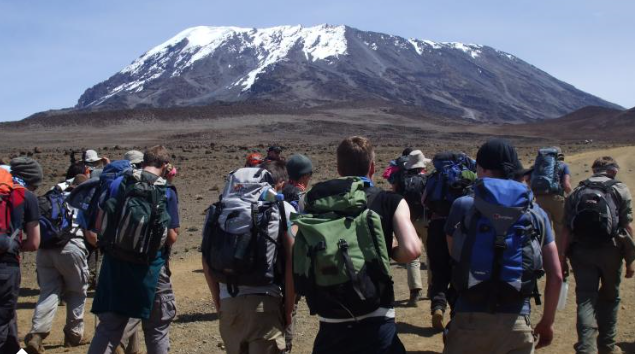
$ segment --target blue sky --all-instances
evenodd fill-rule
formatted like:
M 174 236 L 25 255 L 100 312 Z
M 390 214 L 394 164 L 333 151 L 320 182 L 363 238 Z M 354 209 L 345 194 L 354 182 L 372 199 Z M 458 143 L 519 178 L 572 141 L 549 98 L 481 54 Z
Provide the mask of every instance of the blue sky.
M 186 28 L 199 25 L 258 27 L 301 24 L 308 26 L 324 23 L 344 24 L 361 29 L 436 41 L 455 41 L 488 45 L 515 55 L 558 78 L 588 92 L 628 108 L 635 106 L 635 24 L 632 17 L 635 12 L 635 2 L 631 0 L 416 0 L 310 0 L 236 0 L 232 1 L 168 0 L 0 0 L 0 121 L 21 119 L 35 112 L 73 106 L 84 90 L 116 73 L 147 50 L 161 43 Z

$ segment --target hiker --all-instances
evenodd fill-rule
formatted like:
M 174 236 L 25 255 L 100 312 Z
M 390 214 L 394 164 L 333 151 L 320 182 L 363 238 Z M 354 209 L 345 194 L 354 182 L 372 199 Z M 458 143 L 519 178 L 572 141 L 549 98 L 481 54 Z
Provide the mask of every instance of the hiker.
M 632 278 L 634 274 L 635 246 L 632 238 L 633 232 L 631 224 L 633 217 L 630 192 L 627 186 L 616 179 L 620 166 L 611 156 L 597 158 L 592 165 L 593 175 L 580 183 L 573 193 L 567 198 L 565 210 L 565 224 L 562 235 L 562 248 L 559 253 L 565 275 L 569 272 L 566 257 L 570 260 L 576 282 L 577 322 L 578 342 L 573 346 L 577 353 L 622 353 L 615 340 L 617 332 L 617 318 L 620 300 L 619 293 L 623 260 L 625 260 L 626 278 Z
M 421 255 L 421 243 L 411 222 L 408 205 L 399 194 L 385 192 L 375 187 L 372 180 L 375 173 L 375 156 L 373 146 L 367 138 L 355 136 L 342 140 L 337 149 L 337 171 L 341 178 L 316 184 L 306 195 L 306 211 L 310 214 L 297 214 L 291 218 L 298 229 L 295 239 L 293 263 L 294 283 L 297 292 L 306 298 L 311 313 L 319 316 L 320 324 L 313 348 L 313 354 L 330 353 L 405 353 L 405 349 L 397 334 L 395 319 L 393 282 L 390 273 L 390 258 L 400 263 L 408 263 Z
M 281 146 L 273 145 L 268 148 L 267 156 L 264 161 L 273 161 L 284 160 L 284 159 L 281 154 L 282 154 L 283 149 Z
M 139 322 L 130 319 L 141 319 L 148 353 L 167 353 L 169 349 L 169 327 L 176 314 L 175 298 L 170 280 L 169 259 L 169 249 L 177 240 L 179 229 L 178 201 L 175 193 L 165 179 L 170 156 L 164 146 L 153 146 L 144 152 L 143 169 L 128 171 L 113 181 L 102 209 L 98 215 L 96 228 L 100 234 L 100 245 L 105 250 L 92 309 L 100 320 L 88 353 L 111 353 L 132 334 L 131 327 L 135 329 Z M 136 248 L 131 241 L 140 237 L 139 243 L 150 245 L 143 249 Z
M 66 204 L 66 198 L 74 187 L 87 179 L 85 175 L 78 173 L 70 179 L 56 185 L 43 196 L 38 198 L 41 213 L 40 224 L 41 240 L 36 259 L 37 277 L 40 293 L 33 315 L 31 329 L 25 338 L 26 351 L 30 354 L 39 354 L 44 352 L 43 341 L 50 334 L 59 303 L 63 299 L 67 305 L 66 323 L 63 329 L 65 347 L 74 347 L 80 345 L 84 332 L 84 308 L 87 294 L 88 282 L 88 272 L 87 258 L 88 252 L 81 227 L 78 223 L 78 211 Z
M 300 154 L 293 154 L 288 160 L 286 164 L 286 168 L 290 179 L 285 184 L 282 190 L 285 200 L 291 204 L 296 211 L 300 211 L 301 200 L 306 192 L 313 173 L 313 165 L 311 160 L 307 156 Z
M 138 169 L 142 168 L 143 160 L 143 156 L 144 156 L 143 152 L 136 150 L 131 150 L 129 151 L 128 151 L 124 154 L 123 159 L 129 161 L 133 169 Z
M 433 160 L 427 158 L 420 150 L 414 150 L 409 153 L 408 158 L 403 165 L 403 170 L 398 173 L 398 178 L 394 180 L 393 191 L 403 196 L 409 207 L 411 219 L 417 233 L 425 248 L 428 233 L 427 226 L 427 221 L 424 214 L 425 209 L 422 203 L 422 197 L 425 190 L 426 180 L 426 165 Z M 421 264 L 418 258 L 407 264 L 407 277 L 410 294 L 408 305 L 412 307 L 416 307 L 419 300 L 423 299 L 422 289 L 423 289 L 420 270 Z M 428 293 L 430 292 L 431 274 L 428 266 Z
M 10 161 L 10 174 L 6 168 L 0 168 L 0 353 L 14 354 L 20 350 L 17 325 L 17 305 L 21 279 L 20 264 L 20 252 L 32 252 L 37 251 L 40 241 L 39 218 L 40 217 L 37 198 L 33 192 L 37 189 L 42 182 L 42 167 L 34 160 L 27 157 L 17 157 Z
M 435 170 L 427 177 L 426 189 L 422 198 L 422 202 L 428 210 L 429 220 L 428 225 L 427 250 L 428 265 L 432 274 L 432 282 L 429 296 L 431 300 L 432 327 L 441 332 L 445 327 L 444 318 L 448 303 L 452 306 L 455 296 L 455 292 L 451 284 L 452 261 L 449 252 L 444 228 L 453 202 L 460 197 L 468 194 L 476 176 L 473 170 L 472 160 L 463 153 L 442 152 L 435 155 L 432 160 Z
M 104 165 L 110 164 L 110 160 L 106 157 L 99 157 L 98 153 L 94 150 L 86 150 L 83 155 L 82 161 L 83 161 L 88 171 L 87 175 L 93 177 L 94 170 L 98 175 L 99 174 Z
M 285 340 L 285 328 L 291 324 L 295 298 L 291 269 L 291 251 L 294 239 L 287 232 L 290 213 L 293 209 L 291 205 L 281 200 L 281 190 L 288 178 L 284 161 L 267 161 L 259 168 L 242 168 L 231 173 L 220 201 L 210 207 L 203 234 L 204 238 L 201 248 L 203 252 L 202 263 L 207 283 L 211 292 L 216 311 L 220 313 L 220 333 L 228 354 L 253 353 L 279 353 L 288 349 Z M 251 236 L 244 243 L 255 247 L 241 246 L 241 241 L 247 235 Z M 237 245 L 222 240 L 238 239 Z M 252 264 L 254 258 L 260 260 L 257 264 Z M 252 252 L 246 257 L 245 252 Z
M 552 223 L 554 234 L 556 238 L 556 243 L 561 249 L 560 236 L 562 231 L 564 214 L 565 201 L 565 197 L 571 193 L 572 189 L 570 171 L 569 167 L 564 161 L 564 155 L 559 147 L 541 148 L 536 158 L 531 176 L 530 183 L 538 204 L 547 214 Z
M 458 295 L 453 311 L 454 315 L 448 327 L 444 350 L 444 354 L 477 353 L 533 353 L 535 348 L 547 347 L 553 339 L 553 326 L 562 278 L 556 246 L 546 213 L 533 201 L 533 195 L 527 185 L 514 180 L 518 171 L 523 170 L 514 147 L 507 140 L 493 139 L 482 145 L 477 154 L 477 169 L 478 179 L 474 185 L 474 196 L 461 197 L 453 203 L 445 228 L 448 245 L 455 264 L 452 274 L 452 282 Z M 532 329 L 530 318 L 530 299 L 534 298 L 537 304 L 541 304 L 537 280 L 543 273 L 547 273 L 542 320 Z M 534 336 L 538 336 L 538 343 L 534 343 Z
M 247 155 L 246 160 L 244 167 L 257 167 L 261 165 L 264 161 L 264 159 L 260 153 L 252 153 Z
M 404 166 L 408 159 L 408 155 L 414 150 L 408 146 L 402 151 L 402 155 L 395 159 L 391 161 L 382 174 L 382 177 L 388 181 L 393 187 L 393 191 L 395 191 L 396 183 L 404 169 Z

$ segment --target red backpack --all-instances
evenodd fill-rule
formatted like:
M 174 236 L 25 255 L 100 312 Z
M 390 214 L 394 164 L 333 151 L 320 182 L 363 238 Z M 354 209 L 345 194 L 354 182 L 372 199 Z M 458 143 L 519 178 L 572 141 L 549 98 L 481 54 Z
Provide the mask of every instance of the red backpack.
M 17 238 L 18 245 L 21 241 L 21 228 L 14 229 L 11 219 L 13 210 L 18 206 L 23 203 L 24 199 L 25 191 L 24 187 L 18 185 L 14 185 L 11 174 L 6 170 L 0 167 L 0 255 L 5 253 L 10 250 L 15 239 Z

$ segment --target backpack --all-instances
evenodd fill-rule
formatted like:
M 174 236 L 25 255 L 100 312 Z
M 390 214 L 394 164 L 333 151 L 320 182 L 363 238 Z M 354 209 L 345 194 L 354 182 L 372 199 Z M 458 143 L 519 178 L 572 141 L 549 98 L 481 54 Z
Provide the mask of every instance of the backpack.
M 40 229 L 40 248 L 45 249 L 50 249 L 64 247 L 71 239 L 76 237 L 77 229 L 73 230 L 73 221 L 74 211 L 70 209 L 65 197 L 64 192 L 55 187 L 42 196 L 38 197 L 38 203 L 40 211 L 40 217 L 39 221 Z
M 0 256 L 6 253 L 11 253 L 15 250 L 16 242 L 19 246 L 21 239 L 21 227 L 15 228 L 12 222 L 12 213 L 15 208 L 24 202 L 25 194 L 25 190 L 22 186 L 14 185 L 12 175 L 4 169 L 0 167 Z
M 116 179 L 120 177 L 125 173 L 132 170 L 132 166 L 128 160 L 118 160 L 110 163 L 104 167 L 101 173 L 98 177 L 93 177 L 73 189 L 67 199 L 68 204 L 73 207 L 84 212 L 89 222 L 88 228 L 91 229 L 95 226 L 95 222 L 99 211 L 102 207 L 108 195 L 111 183 Z
M 593 182 L 589 180 L 582 181 L 571 197 L 574 202 L 573 216 L 571 220 L 570 226 L 576 240 L 584 242 L 596 244 L 608 242 L 619 233 L 619 215 L 615 192 L 613 187 L 620 182 L 616 180 L 612 179 L 604 182 Z
M 562 194 L 563 191 L 560 182 L 561 164 L 558 159 L 558 150 L 554 148 L 541 148 L 539 151 L 534 164 L 534 169 L 531 175 L 530 183 L 532 191 L 536 194 Z
M 286 182 L 282 190 L 282 194 L 284 195 L 284 200 L 294 207 L 295 211 L 299 211 L 299 206 L 301 197 L 300 197 L 303 192 L 296 186 Z
M 456 199 L 469 193 L 469 188 L 472 184 L 472 180 L 465 177 L 464 172 L 470 171 L 471 161 L 464 153 L 458 153 L 446 152 L 437 154 L 433 157 L 433 163 L 435 170 L 428 178 L 426 186 L 426 192 L 425 206 L 433 212 L 442 215 L 448 215 L 452 204 Z
M 498 305 L 513 304 L 533 296 L 537 304 L 541 303 L 536 281 L 544 274 L 542 258 L 543 233 L 546 228 L 538 207 L 534 205 L 532 192 L 523 184 L 510 180 L 484 178 L 477 181 L 474 187 L 474 205 L 457 227 L 453 236 L 452 257 L 455 264 L 452 271 L 452 284 L 464 301 L 474 304 L 487 304 L 489 312 L 494 313 Z
M 379 214 L 367 208 L 378 194 L 367 193 L 362 179 L 358 177 L 346 177 L 316 184 L 306 195 L 305 215 L 296 214 L 291 218 L 298 228 L 293 249 L 293 273 L 295 290 L 300 295 L 305 296 L 311 314 L 329 318 L 353 318 L 367 314 L 379 308 L 381 301 L 392 289 L 392 279 L 390 269 L 390 261 Z
M 157 258 L 159 252 L 164 249 L 171 218 L 167 210 L 167 195 L 169 187 L 166 180 L 162 178 L 142 170 L 134 170 L 125 173 L 115 196 L 111 196 L 104 204 L 98 242 L 98 246 L 114 257 L 129 262 L 139 264 L 149 264 Z
M 398 193 L 403 196 L 407 203 L 412 217 L 418 218 L 424 214 L 424 207 L 422 203 L 422 197 L 426 187 L 427 177 L 417 172 L 413 173 L 406 170 L 402 175 L 402 178 L 398 185 Z
M 273 284 L 282 284 L 283 270 L 283 242 L 282 235 L 286 230 L 286 220 L 282 198 L 275 201 L 264 200 L 262 196 L 272 190 L 273 178 L 267 170 L 260 168 L 241 168 L 229 174 L 226 185 L 217 203 L 213 204 L 208 210 L 203 233 L 203 243 L 201 247 L 205 261 L 216 280 L 227 285 L 228 292 L 234 298 L 239 292 L 238 286 L 263 286 Z
M 385 173 L 384 178 L 386 178 L 390 184 L 398 183 L 402 180 L 406 170 L 405 167 L 408 161 L 408 156 L 401 156 L 396 159 L 391 161 L 389 166 Z

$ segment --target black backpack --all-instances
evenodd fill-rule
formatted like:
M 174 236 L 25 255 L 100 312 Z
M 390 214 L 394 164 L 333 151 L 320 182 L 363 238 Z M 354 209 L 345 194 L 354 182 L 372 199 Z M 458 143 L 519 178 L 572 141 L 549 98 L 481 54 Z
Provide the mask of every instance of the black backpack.
M 574 216 L 572 217 L 570 227 L 573 232 L 575 239 L 584 243 L 590 243 L 595 244 L 608 242 L 618 234 L 619 230 L 619 216 L 616 193 L 613 187 L 620 182 L 616 180 L 610 180 L 603 182 L 593 182 L 589 180 L 582 181 L 571 197 L 575 203 L 574 208 Z
M 418 172 L 404 171 L 401 177 L 397 190 L 398 193 L 404 197 L 410 209 L 411 216 L 416 219 L 422 216 L 424 211 L 424 207 L 422 203 L 422 197 L 426 187 L 427 177 Z

